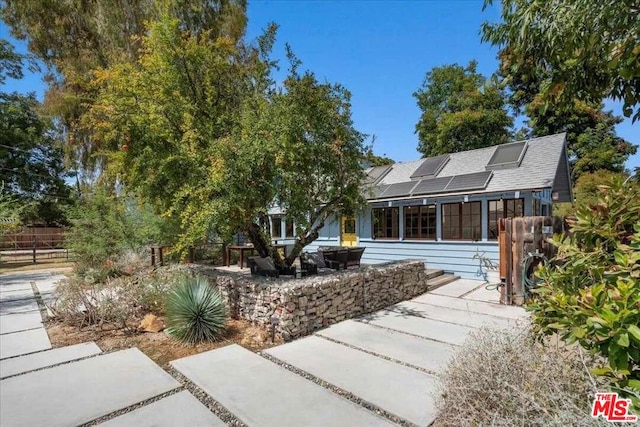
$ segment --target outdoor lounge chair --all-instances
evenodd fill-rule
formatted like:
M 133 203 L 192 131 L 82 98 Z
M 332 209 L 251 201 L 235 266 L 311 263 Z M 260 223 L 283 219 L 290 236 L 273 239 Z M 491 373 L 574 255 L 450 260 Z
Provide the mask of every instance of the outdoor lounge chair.
M 248 257 L 248 265 L 251 271 L 251 275 L 258 275 L 266 277 L 272 277 L 276 278 L 279 277 L 279 272 L 275 266 L 272 258 L 270 257 L 263 258 L 259 257 Z
M 346 268 L 352 267 L 355 266 L 359 267 L 360 265 L 360 261 L 364 252 L 365 248 L 363 247 L 357 247 L 353 248 L 349 248 L 348 251 L 348 259 L 346 264 Z

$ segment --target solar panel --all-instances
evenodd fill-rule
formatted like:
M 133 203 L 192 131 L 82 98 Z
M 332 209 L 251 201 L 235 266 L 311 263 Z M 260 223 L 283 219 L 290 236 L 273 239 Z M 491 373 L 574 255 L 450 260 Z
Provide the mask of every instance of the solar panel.
M 410 178 L 422 178 L 435 177 L 445 165 L 449 159 L 449 155 L 443 155 L 425 159 L 411 176 Z
M 443 192 L 450 181 L 451 181 L 452 177 L 444 177 L 442 178 L 429 179 L 420 181 L 413 191 L 412 195 L 418 195 L 436 193 Z
M 485 188 L 493 172 L 489 171 L 454 176 L 444 190 L 447 192 L 456 191 L 460 191 Z
M 374 199 L 380 198 L 381 196 L 384 192 L 389 186 L 390 185 L 377 185 L 379 186 L 371 187 L 369 192 L 366 195 L 366 197 Z
M 372 184 L 378 182 L 392 169 L 392 165 L 381 165 L 383 166 L 378 166 L 371 168 L 367 174 L 366 182 Z
M 411 194 L 412 190 L 416 185 L 416 181 L 409 181 L 400 183 L 392 184 L 385 190 L 381 197 L 387 198 L 392 197 L 408 196 Z
M 526 142 L 520 142 L 516 143 L 511 143 L 503 145 L 497 147 L 494 153 L 486 167 L 487 170 L 515 167 L 519 166 L 521 160 L 526 149 Z

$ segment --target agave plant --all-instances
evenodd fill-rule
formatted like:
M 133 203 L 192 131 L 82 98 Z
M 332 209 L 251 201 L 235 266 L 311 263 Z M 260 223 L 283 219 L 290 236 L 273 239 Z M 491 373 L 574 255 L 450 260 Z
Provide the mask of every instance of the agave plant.
M 206 341 L 213 341 L 217 339 L 224 333 L 227 316 L 227 311 L 219 290 L 208 283 L 207 279 L 201 276 L 187 277 L 168 294 L 166 303 L 167 321 L 167 333 L 172 337 L 183 343 L 194 344 Z

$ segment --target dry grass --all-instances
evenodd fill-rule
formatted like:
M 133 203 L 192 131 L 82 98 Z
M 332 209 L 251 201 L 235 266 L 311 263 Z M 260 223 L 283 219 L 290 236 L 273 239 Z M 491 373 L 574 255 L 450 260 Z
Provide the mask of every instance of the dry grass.
M 134 332 L 128 332 L 118 328 L 99 328 L 98 326 L 88 327 L 82 329 L 59 322 L 48 322 L 46 328 L 53 346 L 58 347 L 93 341 L 104 351 L 110 351 L 137 347 L 160 366 L 166 367 L 170 361 L 235 343 L 253 351 L 258 351 L 283 343 L 279 337 L 272 343 L 270 332 L 261 326 L 251 325 L 248 321 L 229 319 L 227 325 L 227 331 L 220 341 L 189 346 L 182 345 L 169 337 L 163 332 L 154 333 Z
M 487 329 L 478 331 L 470 337 L 453 358 L 439 382 L 440 389 L 437 404 L 439 412 L 435 426 L 576 426 L 607 425 L 604 421 L 591 419 L 590 412 L 593 397 L 598 388 L 605 390 L 602 384 L 597 384 L 587 371 L 594 364 L 579 347 L 568 348 L 548 343 L 544 345 L 533 340 L 529 331 L 525 329 L 509 332 Z

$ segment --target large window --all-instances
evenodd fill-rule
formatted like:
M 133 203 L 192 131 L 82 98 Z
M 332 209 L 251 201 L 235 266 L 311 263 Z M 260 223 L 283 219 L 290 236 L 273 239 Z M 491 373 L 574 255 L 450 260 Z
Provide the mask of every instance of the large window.
M 481 233 L 481 222 L 482 215 L 480 202 L 469 202 L 465 203 L 442 204 L 442 238 L 445 240 L 480 240 L 482 236 Z
M 404 239 L 436 239 L 436 208 L 432 205 L 426 206 L 409 206 L 404 208 Z
M 397 238 L 399 237 L 399 208 L 395 207 L 396 208 L 376 208 L 372 209 L 373 234 L 374 238 L 388 239 Z
M 524 216 L 524 199 L 502 199 L 500 200 L 488 200 L 488 237 L 490 240 L 494 240 L 498 238 L 498 220 L 501 218 L 512 218 Z
M 275 216 L 271 217 L 272 226 L 271 231 L 271 237 L 275 239 L 279 239 L 282 238 L 282 218 L 280 217 Z

